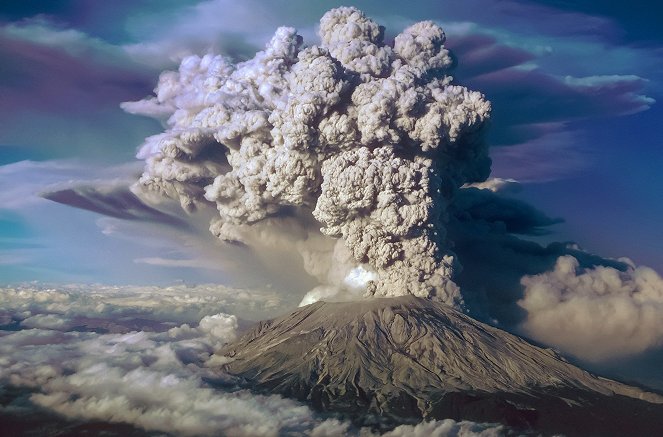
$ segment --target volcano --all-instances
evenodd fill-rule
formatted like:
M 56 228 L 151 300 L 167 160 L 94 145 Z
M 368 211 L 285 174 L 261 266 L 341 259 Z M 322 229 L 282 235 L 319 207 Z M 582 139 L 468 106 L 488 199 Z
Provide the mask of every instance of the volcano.
M 319 411 L 334 413 L 353 420 L 355 424 L 383 430 L 402 424 L 434 419 L 451 419 L 502 423 L 517 430 L 572 435 L 660 435 L 663 430 L 663 396 L 592 374 L 568 362 L 554 350 L 538 347 L 519 337 L 475 320 L 441 303 L 411 296 L 348 302 L 318 302 L 276 319 L 260 322 L 242 337 L 220 351 L 231 360 L 224 366 L 224 370 L 239 377 L 257 392 L 280 394 L 307 402 Z

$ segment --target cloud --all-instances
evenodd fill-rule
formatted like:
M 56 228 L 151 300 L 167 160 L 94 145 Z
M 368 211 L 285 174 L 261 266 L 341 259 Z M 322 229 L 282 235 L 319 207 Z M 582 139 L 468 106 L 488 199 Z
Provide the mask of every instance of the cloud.
M 493 176 L 512 177 L 524 183 L 543 183 L 571 177 L 578 174 L 582 171 L 588 171 L 596 159 L 597 152 L 587 145 L 588 141 L 584 134 L 578 130 L 571 130 L 562 124 L 555 123 L 551 124 L 526 126 L 525 130 L 538 137 L 515 145 L 492 148 L 491 157 L 493 161 Z M 517 129 L 521 130 L 522 126 Z
M 114 185 L 108 184 L 93 186 L 88 185 L 77 185 L 71 188 L 59 188 L 41 193 L 43 198 L 74 207 L 94 212 L 119 219 L 130 220 L 148 221 L 156 223 L 162 223 L 183 228 L 188 226 L 186 222 L 180 218 L 161 211 L 148 205 L 135 194 L 124 184 Z
M 213 269 L 223 270 L 225 267 L 209 260 L 200 258 L 196 259 L 174 259 L 158 257 L 148 257 L 146 258 L 140 258 L 134 259 L 135 263 L 152 265 L 156 266 L 171 267 Z
M 6 38 L 18 41 L 29 42 L 39 46 L 50 47 L 58 50 L 62 50 L 75 57 L 94 57 L 97 61 L 110 63 L 119 58 L 123 58 L 123 53 L 118 47 L 73 28 L 63 28 L 41 16 L 36 16 L 19 22 L 9 23 L 3 26 L 1 32 Z
M 40 330 L 30 330 L 7 334 L 0 339 L 0 347 L 3 353 L 3 367 L 0 378 L 14 385 L 33 387 L 37 391 L 30 397 L 33 403 L 73 419 L 128 423 L 147 430 L 156 430 L 185 436 L 218 434 L 250 436 L 270 436 L 307 429 L 322 422 L 307 406 L 276 396 L 254 395 L 246 391 L 227 391 L 216 389 L 204 380 L 233 385 L 229 377 L 204 367 L 204 362 L 211 354 L 214 346 L 225 336 L 225 341 L 234 338 L 232 330 L 208 330 L 205 324 L 209 318 L 203 318 L 196 334 L 182 340 L 173 340 L 169 332 L 159 334 L 136 331 L 125 334 L 53 333 Z M 234 316 L 217 315 L 216 318 L 230 319 Z
M 100 281 L 111 283 L 137 284 L 154 283 L 163 285 L 179 280 L 195 283 L 217 282 L 244 287 L 261 287 L 271 283 L 277 290 L 286 291 L 299 299 L 315 282 L 303 269 L 294 239 L 305 241 L 309 238 L 306 231 L 289 225 L 285 218 L 279 225 L 263 229 L 258 225 L 246 239 L 252 239 L 254 249 L 210 238 L 209 221 L 216 212 L 212 206 L 189 215 L 175 202 L 157 194 L 131 186 L 141 167 L 139 162 L 103 167 L 71 160 L 25 161 L 0 166 L 0 183 L 7 188 L 0 193 L 0 200 L 7 209 L 1 214 L 12 218 L 3 228 L 3 262 L 9 274 L 0 274 L 6 283 L 29 280 Z M 94 221 L 89 214 L 62 207 L 44 198 L 44 194 L 63 203 L 103 215 Z M 295 252 L 294 259 L 284 257 L 279 248 Z M 66 256 L 62 256 L 62 246 L 67 246 Z M 87 244 L 71 244 L 79 241 Z
M 151 204 L 139 199 L 126 188 L 140 167 L 134 164 L 102 166 L 70 160 L 52 161 L 23 161 L 0 166 L 0 182 L 5 188 L 0 194 L 0 200 L 11 220 L 2 228 L 3 254 L 6 263 L 12 262 L 15 266 L 0 273 L 5 283 L 34 279 L 75 281 L 98 280 L 123 278 L 127 283 L 149 280 L 154 281 L 156 268 L 138 268 L 132 259 L 163 255 L 183 258 L 206 257 L 212 263 L 227 267 L 228 263 L 219 261 L 219 255 L 208 256 L 209 243 L 203 239 L 193 248 L 196 234 L 207 234 L 206 223 L 199 233 L 194 228 L 195 222 L 188 218 L 184 219 L 179 207 L 169 209 L 167 203 Z M 41 197 L 39 193 L 71 190 L 69 198 L 61 195 L 60 200 L 74 203 L 118 217 L 127 218 L 131 221 L 107 218 L 97 226 L 88 214 L 61 207 Z M 174 276 L 162 271 L 160 284 L 180 278 L 188 279 L 195 276 L 181 271 Z M 198 275 L 197 281 L 219 281 L 219 272 L 213 280 L 210 271 Z M 97 262 L 97 275 L 91 279 L 90 272 Z M 121 235 L 132 236 L 123 240 Z M 212 253 L 218 253 L 217 246 Z
M 656 101 L 644 95 L 646 80 L 634 75 L 600 75 L 584 77 L 560 76 L 552 74 L 541 68 L 514 68 L 489 72 L 477 77 L 465 79 L 475 89 L 486 90 L 495 107 L 494 118 L 494 127 L 491 137 L 492 143 L 497 146 L 512 145 L 534 140 L 549 132 L 549 127 L 557 127 L 558 131 L 564 131 L 564 123 L 609 116 L 622 116 L 646 110 Z M 462 66 L 458 71 L 462 75 Z
M 467 18 L 471 21 L 448 24 L 449 46 L 458 60 L 454 75 L 463 84 L 483 91 L 493 103 L 493 117 L 488 139 L 493 147 L 494 169 L 501 177 L 513 177 L 526 182 L 540 182 L 566 178 L 592 166 L 591 143 L 577 139 L 591 121 L 607 117 L 619 117 L 647 110 L 656 102 L 649 94 L 655 92 L 647 76 L 660 67 L 655 50 L 616 44 L 613 33 L 615 25 L 607 20 L 580 14 L 565 14 L 552 8 L 512 3 L 508 8 L 514 11 L 509 18 L 497 11 L 493 20 L 478 15 Z M 595 33 L 588 35 L 578 29 L 593 19 L 596 24 Z M 526 8 L 534 13 L 525 20 L 519 19 Z M 591 63 L 585 61 L 589 56 L 596 61 Z M 528 29 L 535 21 L 537 29 Z
M 248 231 L 241 227 L 224 227 L 227 237 L 250 243 L 250 246 L 236 241 L 221 241 L 211 238 L 209 233 L 210 219 L 216 212 L 213 207 L 202 205 L 197 211 L 190 213 L 183 212 L 176 202 L 138 186 L 128 186 L 131 182 L 121 177 L 116 179 L 99 178 L 58 183 L 40 190 L 44 198 L 104 215 L 96 222 L 103 236 L 137 245 L 144 249 L 132 252 L 126 249 L 117 255 L 118 259 L 137 265 L 151 266 L 172 277 L 175 272 L 190 281 L 218 281 L 243 286 L 262 286 L 266 283 L 296 296 L 312 286 L 313 280 L 302 267 L 300 256 L 307 256 L 305 246 L 313 243 L 309 232 L 318 232 L 313 227 L 306 229 L 294 218 L 283 218 L 276 222 L 265 220 Z M 294 252 L 294 258 L 283 258 L 283 252 Z
M 36 158 L 106 158 L 107 162 L 116 162 L 120 159 L 127 159 L 140 138 L 154 131 L 156 125 L 148 120 L 134 119 L 122 113 L 118 106 L 121 101 L 139 97 L 152 89 L 151 78 L 156 72 L 131 60 L 123 48 L 87 34 L 77 29 L 64 27 L 41 16 L 19 22 L 0 25 L 0 57 L 6 67 L 0 74 L 0 92 L 4 98 L 0 101 L 0 116 L 4 120 L 0 130 L 0 144 L 21 148 L 23 157 Z
M 178 204 L 153 193 L 130 187 L 141 167 L 137 162 L 120 165 L 103 166 L 70 160 L 53 160 L 44 162 L 24 161 L 0 166 L 0 184 L 6 187 L 0 194 L 0 200 L 13 220 L 2 228 L 6 233 L 3 261 L 9 273 L 0 274 L 6 283 L 26 280 L 103 281 L 107 282 L 167 284 L 177 280 L 193 282 L 220 282 L 249 287 L 271 284 L 280 289 L 303 294 L 313 283 L 301 268 L 295 268 L 282 257 L 275 272 L 263 267 L 265 260 L 273 256 L 269 251 L 250 252 L 246 247 L 224 243 L 209 237 L 209 220 L 214 212 L 213 208 L 190 215 L 181 210 Z M 89 215 L 70 208 L 63 208 L 42 197 L 43 192 L 67 204 L 105 215 L 95 221 Z M 157 259 L 179 261 L 180 266 L 154 262 L 138 263 L 133 260 L 153 261 Z M 228 279 L 230 271 L 235 273 L 233 282 Z M 62 247 L 67 247 L 66 256 L 62 256 Z M 71 244 L 79 241 L 87 244 Z
M 502 226 L 506 233 L 528 235 L 540 235 L 548 232 L 547 228 L 563 220 L 550 218 L 542 212 L 525 202 L 515 198 L 505 197 L 504 193 L 514 184 L 503 180 L 492 180 L 484 183 L 467 186 L 461 189 L 454 200 L 453 207 L 456 219 L 462 222 L 467 220 L 476 223 L 489 223 L 493 226 Z
M 510 194 L 514 194 L 520 191 L 521 189 L 520 183 L 516 180 L 511 178 L 506 178 L 492 177 L 482 182 L 467 184 L 461 188 L 471 188 L 486 189 L 494 193 Z
M 270 37 L 271 30 L 279 24 L 275 17 L 278 13 L 278 8 L 259 2 L 250 0 L 240 3 L 224 0 L 202 1 L 183 7 L 174 14 L 140 17 L 134 18 L 130 23 L 130 28 L 135 33 L 142 34 L 139 42 L 129 43 L 124 46 L 127 54 L 137 61 L 164 68 L 181 61 L 184 57 L 203 52 L 220 52 L 235 59 L 248 57 Z M 148 35 L 144 35 L 144 28 L 155 30 Z
M 456 262 L 444 239 L 444 207 L 460 184 L 486 179 L 489 161 L 481 133 L 491 107 L 481 94 L 452 84 L 445 72 L 451 63 L 442 28 L 430 21 L 412 24 L 395 38 L 393 47 L 384 43 L 380 26 L 355 8 L 330 9 L 320 20 L 320 46 L 301 47 L 302 39 L 293 28 L 280 27 L 263 50 L 251 60 L 234 65 L 221 55 L 191 56 L 183 59 L 177 72 L 163 72 L 153 97 L 123 106 L 130 111 L 160 118 L 169 113 L 167 130 L 146 140 L 137 156 L 147 162 L 140 182 L 145 188 L 180 201 L 184 210 L 193 211 L 201 205 L 215 205 L 219 213 L 210 230 L 222 240 L 239 241 L 236 229 L 269 219 L 298 218 L 311 214 L 322 226 L 322 234 L 343 239 L 356 265 L 367 264 L 377 275 L 366 286 L 369 294 L 388 296 L 405 293 L 437 298 L 452 303 L 460 299 L 451 278 Z M 301 231 L 311 230 L 310 218 L 304 218 Z
M 454 41 L 450 41 L 450 47 L 453 51 L 457 66 L 457 71 L 464 80 L 522 65 L 537 58 L 536 54 L 524 49 L 510 46 L 499 41 L 496 37 L 481 33 L 480 27 L 473 23 L 453 23 L 447 28 Z
M 41 18 L 19 24 L 11 23 L 0 27 L 0 40 L 2 44 L 0 57 L 12 60 L 11 66 L 3 72 L 3 84 L 1 88 L 4 97 L 0 105 L 0 113 L 5 114 L 30 108 L 48 110 L 84 111 L 94 105 L 116 105 L 121 101 L 141 94 L 150 89 L 150 78 L 153 72 L 132 62 L 122 49 L 73 29 L 61 29 Z
M 97 168 L 92 169 L 72 161 L 54 161 L 39 162 L 27 160 L 0 166 L 0 180 L 5 188 L 0 194 L 0 201 L 6 209 L 19 210 L 44 201 L 37 195 L 50 185 L 70 180 L 79 177 L 91 177 L 97 171 L 103 171 Z M 112 171 L 121 174 L 120 168 L 115 167 Z
M 455 279 L 463 291 L 466 308 L 475 318 L 512 330 L 525 318 L 525 312 L 516 304 L 523 296 L 524 289 L 520 282 L 523 276 L 540 274 L 552 269 L 560 256 L 570 255 L 578 259 L 582 267 L 589 268 L 603 266 L 623 269 L 627 266 L 622 262 L 601 257 L 582 250 L 577 244 L 570 242 L 555 242 L 543 245 L 530 238 L 548 234 L 552 225 L 560 222 L 526 203 L 512 196 L 514 182 L 490 181 L 461 188 L 449 209 L 450 218 L 448 227 L 449 239 L 454 241 L 454 250 L 463 262 L 463 268 Z
M 25 319 L 20 322 L 22 326 L 27 328 L 48 329 L 59 330 L 68 326 L 69 319 L 60 316 L 55 314 L 36 314 Z
M 216 284 L 184 285 L 175 285 L 166 287 L 150 286 L 127 286 L 75 285 L 51 287 L 44 285 L 31 285 L 27 284 L 0 288 L 0 310 L 13 315 L 26 326 L 37 327 L 58 317 L 72 322 L 61 324 L 67 329 L 79 321 L 92 323 L 97 319 L 111 319 L 116 325 L 118 320 L 130 320 L 143 319 L 158 322 L 162 320 L 189 324 L 200 321 L 202 317 L 221 312 L 237 314 L 244 319 L 257 320 L 294 306 L 294 302 L 290 302 L 282 298 L 277 292 L 268 289 L 260 290 L 232 288 Z
M 579 93 L 594 96 L 607 94 L 615 107 L 619 108 L 617 114 L 620 115 L 627 115 L 643 111 L 649 109 L 656 101 L 652 98 L 645 95 L 639 94 L 645 87 L 647 80 L 636 75 L 594 75 L 596 76 L 579 77 L 565 76 L 564 82 Z M 598 111 L 599 107 L 604 110 L 606 109 L 602 101 L 594 101 L 597 106 L 595 113 L 602 115 Z M 621 108 L 617 107 L 621 104 Z
M 447 418 L 446 420 L 425 422 L 415 425 L 402 425 L 389 432 L 382 434 L 382 437 L 475 437 L 498 437 L 504 435 L 507 430 L 504 426 L 487 424 L 483 424 L 467 421 L 457 422 Z
M 526 311 L 526 318 L 521 327 L 524 333 L 531 337 L 583 359 L 597 361 L 638 354 L 663 344 L 663 279 L 651 268 L 634 265 L 625 259 L 626 269 L 622 270 L 605 266 L 581 269 L 577 259 L 572 256 L 564 256 L 557 259 L 554 269 L 537 275 L 523 277 L 521 281 L 525 289 L 523 299 L 517 303 Z

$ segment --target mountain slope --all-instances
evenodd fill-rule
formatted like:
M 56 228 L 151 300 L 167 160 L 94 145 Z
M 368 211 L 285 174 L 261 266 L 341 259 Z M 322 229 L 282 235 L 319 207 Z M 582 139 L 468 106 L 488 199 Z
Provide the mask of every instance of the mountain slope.
M 583 435 L 621 435 L 625 434 L 656 435 L 663 427 L 663 397 L 613 381 L 595 376 L 572 365 L 551 350 L 537 347 L 518 337 L 481 323 L 442 304 L 410 296 L 339 303 L 318 303 L 301 308 L 289 315 L 259 324 L 242 338 L 225 348 L 223 353 L 233 359 L 225 368 L 229 373 L 243 377 L 256 389 L 306 400 L 319 410 L 343 413 L 362 423 L 384 428 L 407 421 L 448 418 L 498 422 L 525 429 Z

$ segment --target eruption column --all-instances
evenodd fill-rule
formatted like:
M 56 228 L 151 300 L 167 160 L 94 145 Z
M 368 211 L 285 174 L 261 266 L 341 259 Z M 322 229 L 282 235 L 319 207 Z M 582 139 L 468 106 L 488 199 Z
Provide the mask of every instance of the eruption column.
M 461 184 L 484 181 L 491 168 L 482 132 L 490 113 L 490 105 L 481 94 L 453 84 L 446 72 L 453 62 L 444 46 L 445 34 L 439 26 L 429 20 L 412 25 L 395 38 L 393 45 L 384 44 L 384 29 L 355 8 L 345 7 L 329 10 L 320 20 L 320 45 L 302 48 L 302 39 L 293 28 L 280 27 L 266 47 L 252 59 L 235 65 L 221 56 L 186 57 L 177 72 L 162 72 L 154 97 L 122 104 L 126 111 L 167 119 L 165 132 L 148 138 L 137 155 L 147 163 L 139 183 L 179 201 L 190 212 L 202 204 L 215 204 L 219 214 L 209 229 L 221 239 L 238 240 L 241 229 L 285 217 L 315 217 L 323 234 L 342 240 L 349 251 L 354 268 L 364 265 L 368 276 L 367 293 L 384 297 L 407 294 L 435 298 L 454 305 L 461 300 L 452 275 L 459 267 L 446 234 L 447 206 Z

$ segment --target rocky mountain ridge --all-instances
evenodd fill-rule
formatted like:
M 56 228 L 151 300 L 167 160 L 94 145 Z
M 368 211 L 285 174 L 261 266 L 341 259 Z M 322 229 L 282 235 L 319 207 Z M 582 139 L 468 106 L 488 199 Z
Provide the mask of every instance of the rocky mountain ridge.
M 337 413 L 353 419 L 357 423 L 385 430 L 399 423 L 411 423 L 425 419 L 441 419 L 448 418 L 503 423 L 520 429 L 572 435 L 622 435 L 626 434 L 655 435 L 663 429 L 663 396 L 591 374 L 571 364 L 553 350 L 537 347 L 521 338 L 477 321 L 443 304 L 411 296 L 339 303 L 319 302 L 299 309 L 288 315 L 259 323 L 244 336 L 221 351 L 232 360 L 223 369 L 245 380 L 247 384 L 259 391 L 277 393 L 307 401 L 318 410 Z

